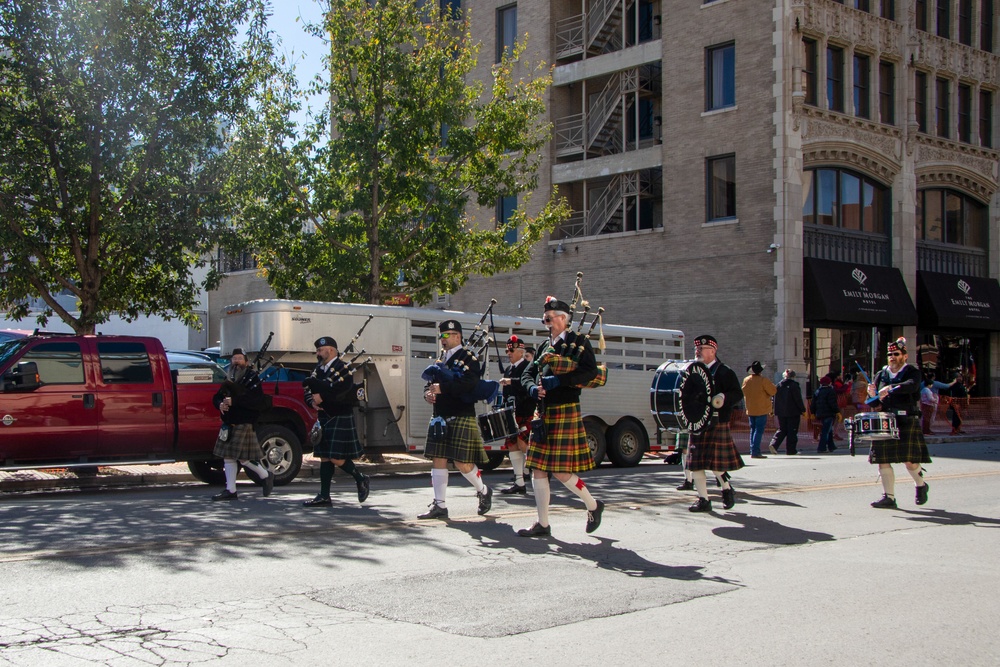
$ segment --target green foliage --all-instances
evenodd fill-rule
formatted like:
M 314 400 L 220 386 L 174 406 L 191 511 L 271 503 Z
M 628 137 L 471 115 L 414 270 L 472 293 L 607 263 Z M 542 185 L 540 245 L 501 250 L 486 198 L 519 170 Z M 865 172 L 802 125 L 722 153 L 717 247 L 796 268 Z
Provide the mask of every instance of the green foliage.
M 506 226 L 469 217 L 470 203 L 494 212 L 499 198 L 524 193 L 536 188 L 538 162 L 551 128 L 540 122 L 550 77 L 540 66 L 533 71 L 520 61 L 521 48 L 494 68 L 490 87 L 472 80 L 479 53 L 464 22 L 438 12 L 438 3 L 418 3 L 412 0 L 333 0 L 323 26 L 311 27 L 329 43 L 326 73 L 310 90 L 330 101 L 299 136 L 287 120 L 300 95 L 289 79 L 273 81 L 261 94 L 261 109 L 241 126 L 241 139 L 233 153 L 237 169 L 233 192 L 243 193 L 238 227 L 248 247 L 254 248 L 271 286 L 284 297 L 380 303 L 386 294 L 403 292 L 424 303 L 437 291 L 455 292 L 471 274 L 490 275 L 522 266 L 543 234 L 569 214 L 564 201 L 551 199 L 534 215 L 525 215 L 531 203 L 522 195 L 517 212 Z M 503 235 L 516 228 L 518 242 L 508 245 Z
M 0 0 L 0 308 L 19 318 L 27 315 L 29 299 L 40 297 L 50 307 L 37 318 L 42 325 L 53 312 L 80 333 L 89 333 L 113 314 L 130 319 L 146 314 L 196 321 L 192 311 L 199 298 L 194 273 L 205 266 L 205 253 L 211 250 L 226 220 L 227 204 L 223 195 L 225 130 L 244 109 L 257 78 L 268 75 L 270 44 L 265 33 L 264 0 Z M 54 297 L 67 291 L 77 299 L 79 316 L 61 307 Z M 212 270 L 202 285 L 211 287 L 218 279 Z

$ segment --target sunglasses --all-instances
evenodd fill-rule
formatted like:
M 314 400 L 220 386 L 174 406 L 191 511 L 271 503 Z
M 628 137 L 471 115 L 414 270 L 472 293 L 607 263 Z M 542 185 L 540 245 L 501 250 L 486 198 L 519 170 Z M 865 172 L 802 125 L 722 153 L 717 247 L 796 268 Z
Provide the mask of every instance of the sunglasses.
M 457 333 L 443 333 L 439 334 L 439 339 L 446 339 L 453 335 L 457 335 Z
M 903 353 L 899 352 L 890 352 L 889 351 L 888 356 L 902 356 Z

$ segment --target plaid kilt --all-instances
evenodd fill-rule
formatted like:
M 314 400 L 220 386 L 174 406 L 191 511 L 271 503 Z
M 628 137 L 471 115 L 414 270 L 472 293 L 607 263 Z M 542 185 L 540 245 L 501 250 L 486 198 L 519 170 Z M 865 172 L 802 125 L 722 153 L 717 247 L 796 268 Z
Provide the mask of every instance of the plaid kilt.
M 524 417 L 519 417 L 515 416 L 515 421 L 518 428 L 519 435 L 509 438 L 505 442 L 506 446 L 509 448 L 515 447 L 519 438 L 519 437 L 527 442 L 531 428 L 532 414 Z
M 897 416 L 897 423 L 900 435 L 899 439 L 884 439 L 872 440 L 869 456 L 869 463 L 876 464 L 903 463 L 931 463 L 929 451 L 922 434 L 919 417 L 911 416 Z
M 322 429 L 322 439 L 314 448 L 312 454 L 315 458 L 336 459 L 357 459 L 363 454 L 363 450 L 359 442 L 356 431 L 354 414 L 330 416 L 322 412 L 318 418 Z
M 709 470 L 715 472 L 733 471 L 744 467 L 743 461 L 735 446 L 731 433 L 729 423 L 712 425 L 700 434 L 690 434 L 688 450 L 689 462 L 688 466 L 690 470 Z
M 235 424 L 230 426 L 229 438 L 224 442 L 217 439 L 213 452 L 216 457 L 240 460 L 257 460 L 261 458 L 263 453 L 252 424 Z
M 526 467 L 546 472 L 574 473 L 589 470 L 596 466 L 588 444 L 579 402 L 564 405 L 550 406 L 545 409 L 544 418 L 547 434 L 545 443 L 537 443 L 533 437 L 529 442 Z
M 476 417 L 472 416 L 444 417 L 447 424 L 445 437 L 443 442 L 432 442 L 429 430 L 424 453 L 425 458 L 446 458 L 458 463 L 485 464 L 489 460 L 486 453 Z

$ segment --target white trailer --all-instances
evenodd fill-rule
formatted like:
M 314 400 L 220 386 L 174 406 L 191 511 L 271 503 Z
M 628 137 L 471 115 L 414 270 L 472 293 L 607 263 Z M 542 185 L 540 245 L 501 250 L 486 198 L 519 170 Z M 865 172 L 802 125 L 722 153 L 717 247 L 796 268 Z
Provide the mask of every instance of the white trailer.
M 419 376 L 438 357 L 438 323 L 447 319 L 459 320 L 467 337 L 480 320 L 483 314 L 408 307 L 281 300 L 255 300 L 228 307 L 220 322 L 222 350 L 242 347 L 249 352 L 259 349 L 272 331 L 274 335 L 266 354 L 285 367 L 309 370 L 316 364 L 313 342 L 321 336 L 334 336 L 347 359 L 354 355 L 343 350 L 369 317 L 374 317 L 353 347 L 373 359 L 355 375 L 367 384 L 367 400 L 359 412 L 359 434 L 365 447 L 422 453 L 432 409 L 422 398 L 425 383 Z M 596 330 L 592 340 L 598 360 L 609 368 L 608 382 L 603 388 L 583 390 L 581 404 L 589 440 L 596 459 L 601 462 L 606 456 L 617 466 L 635 466 L 646 451 L 660 450 L 659 438 L 652 442 L 650 436 L 658 432 L 649 407 L 650 388 L 655 371 L 664 361 L 684 359 L 684 339 L 682 331 L 617 325 L 604 325 L 606 349 L 602 354 L 596 348 Z M 504 342 L 513 333 L 538 347 L 548 334 L 538 317 L 493 316 L 483 323 L 497 344 L 489 348 L 486 379 L 500 379 L 497 351 L 505 365 Z M 494 467 L 503 459 L 505 448 L 502 441 L 487 444 Z M 490 409 L 484 402 L 476 408 L 481 413 Z

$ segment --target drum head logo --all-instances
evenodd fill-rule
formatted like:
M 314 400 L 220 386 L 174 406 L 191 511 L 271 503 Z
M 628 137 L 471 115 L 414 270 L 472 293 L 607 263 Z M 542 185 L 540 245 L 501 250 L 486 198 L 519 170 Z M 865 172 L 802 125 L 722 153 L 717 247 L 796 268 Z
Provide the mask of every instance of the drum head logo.
M 677 419 L 681 428 L 696 434 L 705 430 L 711 422 L 712 411 L 710 402 L 713 392 L 711 375 L 707 367 L 699 361 L 691 364 L 685 372 L 681 385 L 680 391 L 681 409 L 677 415 Z

